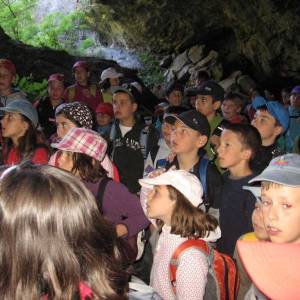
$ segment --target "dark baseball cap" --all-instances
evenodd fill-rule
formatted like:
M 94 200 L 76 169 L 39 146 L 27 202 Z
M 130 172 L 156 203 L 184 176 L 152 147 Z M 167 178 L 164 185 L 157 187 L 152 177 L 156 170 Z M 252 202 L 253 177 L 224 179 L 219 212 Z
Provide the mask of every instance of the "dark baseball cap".
M 197 90 L 197 95 L 206 95 L 213 96 L 211 97 L 215 100 L 222 101 L 224 100 L 224 89 L 216 82 L 212 80 L 210 80 L 202 83 Z
M 186 126 L 199 132 L 199 133 L 208 137 L 210 136 L 210 126 L 205 116 L 199 112 L 195 110 L 189 110 L 189 111 L 182 113 L 178 115 L 173 115 L 167 116 L 167 118 L 170 123 L 174 122 L 178 120 L 185 124 Z

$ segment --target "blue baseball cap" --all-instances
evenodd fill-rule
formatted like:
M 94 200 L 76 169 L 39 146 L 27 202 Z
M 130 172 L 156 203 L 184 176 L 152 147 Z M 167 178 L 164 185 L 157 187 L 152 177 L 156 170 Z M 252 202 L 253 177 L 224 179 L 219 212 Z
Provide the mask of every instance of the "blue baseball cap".
M 267 110 L 280 124 L 283 129 L 283 133 L 288 129 L 289 125 L 289 115 L 288 111 L 283 105 L 276 101 L 267 101 L 264 97 L 260 96 L 257 96 L 253 99 L 252 104 L 253 107 L 256 111 L 259 107 L 266 106 Z
M 26 117 L 32 122 L 35 127 L 37 127 L 38 123 L 38 114 L 34 106 L 28 101 L 24 99 L 19 99 L 21 100 L 15 100 L 9 103 L 4 107 L 0 107 L 0 111 L 16 113 L 18 113 L 25 116 Z
M 259 175 L 251 179 L 249 183 L 265 181 L 272 182 L 292 187 L 300 187 L 300 155 L 292 153 L 289 153 L 275 158 L 271 160 L 271 161 L 264 171 Z

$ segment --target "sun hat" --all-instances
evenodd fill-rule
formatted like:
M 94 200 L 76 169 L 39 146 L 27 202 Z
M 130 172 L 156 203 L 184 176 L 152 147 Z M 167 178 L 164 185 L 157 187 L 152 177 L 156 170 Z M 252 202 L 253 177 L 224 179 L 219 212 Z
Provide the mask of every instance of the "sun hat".
M 0 67 L 2 67 L 8 70 L 14 75 L 16 74 L 16 68 L 14 63 L 8 59 L 0 59 Z
M 274 182 L 275 183 L 285 185 L 292 187 L 300 187 L 300 155 L 292 153 L 289 153 L 275 158 L 271 160 L 271 161 L 264 171 L 259 175 L 251 179 L 249 183 L 264 181 Z
M 282 104 L 277 101 L 266 101 L 266 99 L 261 96 L 257 96 L 253 99 L 252 104 L 252 106 L 256 111 L 259 107 L 266 106 L 268 112 L 279 122 L 283 129 L 283 133 L 288 129 L 289 125 L 289 115 L 288 111 Z
M 36 128 L 38 124 L 38 114 L 35 108 L 32 104 L 32 103 L 24 99 L 19 99 L 8 103 L 5 107 L 0 107 L 0 111 L 8 112 L 17 113 L 21 114 L 28 118 L 33 124 Z
M 54 115 L 63 114 L 69 119 L 75 123 L 80 127 L 89 128 L 87 129 L 92 129 L 94 121 L 93 120 L 93 116 L 90 109 L 84 104 L 80 102 L 73 102 L 69 103 L 64 103 L 57 107 Z
M 114 117 L 113 107 L 111 103 L 101 103 L 97 106 L 96 111 L 96 113 L 100 113 L 110 115 L 108 116 Z
M 55 74 L 51 74 L 48 79 L 48 82 L 55 81 L 64 82 L 64 74 L 58 73 L 53 73 Z
M 202 83 L 197 90 L 197 95 L 204 95 L 213 96 L 211 97 L 215 100 L 223 101 L 224 99 L 224 90 L 221 85 L 220 85 L 216 82 L 212 80 L 209 80 Z
M 298 271 L 300 268 L 300 243 L 282 243 L 260 242 L 255 242 L 237 241 L 237 249 L 242 262 L 246 270 L 254 284 L 264 295 L 273 300 L 294 300 L 299 299 L 300 293 L 300 278 L 298 275 Z
M 198 178 L 194 175 L 187 171 L 183 170 L 170 170 L 154 178 L 144 178 L 139 180 L 140 185 L 146 188 L 151 188 L 157 185 L 170 185 L 177 189 L 180 192 L 190 201 L 193 206 L 198 207 L 203 201 L 202 197 L 203 195 L 203 191 L 202 186 Z
M 56 148 L 60 150 L 68 151 L 78 153 L 82 153 L 88 155 L 96 160 L 101 162 L 104 158 L 106 154 L 107 147 L 107 143 L 104 138 L 102 138 L 99 134 L 92 130 L 84 128 L 72 128 L 64 137 L 60 142 L 51 144 L 51 147 Z
M 111 67 L 109 68 L 108 68 L 102 71 L 101 76 L 101 82 L 105 81 L 106 79 L 113 78 L 118 78 L 123 76 L 123 74 L 122 73 L 118 73 L 115 68 Z
M 177 115 L 173 115 L 167 116 L 164 120 L 169 123 L 173 123 L 177 120 L 178 120 L 185 124 L 186 126 L 199 132 L 199 133 L 208 137 L 210 136 L 210 126 L 205 116 L 199 112 L 195 110 L 190 110 Z

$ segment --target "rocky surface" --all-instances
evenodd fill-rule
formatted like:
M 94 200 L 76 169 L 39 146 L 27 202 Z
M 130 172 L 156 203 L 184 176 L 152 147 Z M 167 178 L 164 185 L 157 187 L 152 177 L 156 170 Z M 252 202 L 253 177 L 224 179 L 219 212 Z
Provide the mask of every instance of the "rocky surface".
M 91 18 L 104 38 L 107 37 L 111 40 L 119 40 L 121 44 L 135 48 L 149 49 L 154 52 L 168 55 L 173 53 L 182 55 L 175 64 L 179 66 L 188 54 L 185 50 L 195 45 L 206 45 L 208 50 L 217 52 L 223 68 L 222 72 L 224 77 L 228 77 L 234 70 L 239 70 L 250 75 L 260 82 L 277 86 L 300 81 L 300 39 L 297 34 L 300 28 L 300 6 L 298 0 L 283 1 L 275 0 L 228 1 L 218 0 L 213 1 L 205 0 L 192 0 L 188 1 L 174 0 L 141 0 L 137 1 L 115 0 L 92 0 Z M 195 55 L 197 60 L 202 51 L 196 46 L 190 53 L 189 59 L 193 61 Z M 184 76 L 188 68 L 185 68 L 180 75 Z M 211 52 L 210 56 L 215 56 L 215 52 Z M 200 62 L 198 67 L 207 62 Z M 109 25 L 105 26 L 105 19 Z M 210 53 L 204 53 L 206 57 Z
M 47 48 L 36 48 L 13 40 L 5 34 L 0 26 L 0 58 L 9 58 L 16 64 L 17 72 L 20 76 L 28 76 L 30 73 L 37 82 L 49 77 L 50 74 L 59 72 L 65 74 L 66 83 L 70 84 L 74 81 L 72 71 L 72 66 L 76 60 L 81 59 L 87 60 L 90 64 L 92 77 L 92 82 L 98 82 L 102 71 L 103 70 L 109 67 L 114 67 L 119 71 L 125 74 L 126 78 L 132 78 L 133 80 L 137 80 L 137 72 L 133 70 L 120 67 L 115 61 L 97 59 L 97 58 L 74 57 L 63 51 L 58 51 Z

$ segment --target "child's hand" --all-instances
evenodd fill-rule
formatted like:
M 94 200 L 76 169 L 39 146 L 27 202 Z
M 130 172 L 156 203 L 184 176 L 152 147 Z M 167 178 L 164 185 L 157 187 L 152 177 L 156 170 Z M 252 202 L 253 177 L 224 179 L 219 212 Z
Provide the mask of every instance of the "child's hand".
M 160 168 L 158 169 L 157 169 L 149 173 L 148 176 L 150 178 L 154 178 L 166 172 L 166 169 L 164 168 Z
M 176 154 L 172 152 L 168 155 L 167 160 L 169 163 L 172 163 L 173 161 L 176 156 Z
M 220 144 L 220 137 L 216 135 L 213 135 L 212 137 L 211 135 L 210 142 L 214 147 L 215 148 L 217 148 Z

